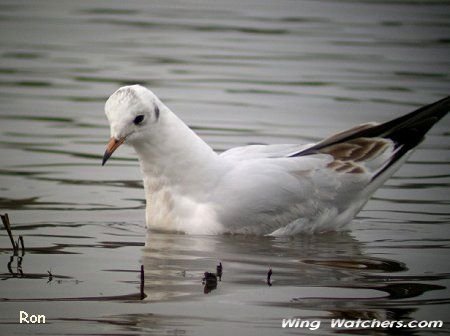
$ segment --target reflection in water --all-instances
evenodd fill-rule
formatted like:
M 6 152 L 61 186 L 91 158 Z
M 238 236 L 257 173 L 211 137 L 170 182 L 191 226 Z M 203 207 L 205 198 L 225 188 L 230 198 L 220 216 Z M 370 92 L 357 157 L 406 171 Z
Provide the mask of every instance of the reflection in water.
M 388 260 L 377 258 L 351 257 L 353 258 L 349 258 L 335 259 L 331 258 L 326 260 L 314 259 L 306 259 L 301 261 L 307 264 L 324 266 L 345 269 L 358 269 L 367 271 L 371 270 L 379 272 L 386 272 L 390 273 L 395 272 L 406 271 L 407 269 L 406 265 L 403 264 L 396 261 Z
M 9 274 L 0 274 L 0 280 L 10 280 L 19 278 L 22 279 L 47 280 L 47 284 L 53 281 L 54 275 L 49 270 L 45 273 L 30 273 L 23 270 L 23 262 L 25 258 L 23 254 L 19 256 L 19 255 L 14 254 L 10 256 L 10 257 L 6 267 L 7 267 Z M 54 277 L 60 281 L 70 279 L 70 277 L 58 275 Z M 8 301 L 17 299 L 15 298 L 11 298 L 13 299 L 7 298 Z M 40 300 L 45 300 L 48 298 L 41 298 Z M 0 301 L 6 299 L 2 297 Z
M 273 290 L 294 287 L 305 296 L 293 297 L 287 302 L 269 302 L 268 306 L 293 307 L 302 310 L 328 311 L 334 318 L 361 319 L 393 319 L 406 320 L 411 319 L 416 309 L 410 307 L 419 304 L 437 304 L 441 299 L 423 299 L 424 293 L 447 288 L 441 285 L 402 281 L 402 273 L 409 271 L 405 264 L 394 260 L 370 257 L 364 254 L 362 244 L 346 233 L 321 236 L 297 237 L 288 239 L 267 237 L 227 236 L 215 237 L 202 237 L 148 233 L 143 259 L 149 269 L 157 269 L 146 280 L 150 300 L 172 299 L 185 295 L 194 295 L 198 292 L 192 284 L 192 280 L 200 277 L 202 267 L 218 258 L 227 264 L 227 276 L 221 284 L 219 292 L 224 294 L 236 291 L 240 293 L 244 287 L 256 292 L 264 283 L 264 274 L 268 275 L 266 265 L 270 264 L 277 272 L 277 285 Z M 256 300 L 265 305 L 266 298 L 260 295 Z M 163 259 L 156 253 L 164 246 Z M 188 277 L 183 279 L 180 270 L 185 270 Z M 167 281 L 162 287 L 160 281 L 163 275 Z M 255 300 L 244 295 L 241 300 Z M 336 259 L 336 252 L 342 257 Z
M 23 277 L 24 273 L 23 275 L 22 265 L 23 255 L 22 256 L 18 256 L 14 254 L 10 257 L 10 261 L 8 262 L 7 267 L 8 270 L 12 276 L 13 277 Z M 16 267 L 16 271 L 13 271 L 12 265 L 15 260 L 17 260 Z M 1 279 L 3 280 L 7 279 L 5 278 Z
M 23 248 L 20 253 L 20 255 L 18 251 L 14 250 L 12 254 L 10 255 L 9 260 L 6 265 L 6 267 L 9 273 L 0 274 L 0 280 L 7 280 L 20 278 L 25 279 L 45 279 L 47 278 L 49 282 L 53 280 L 53 276 L 49 270 L 47 273 L 32 273 L 24 272 L 23 265 L 24 258 L 25 254 L 25 250 Z M 58 277 L 59 278 L 67 278 L 65 277 Z
M 204 300 L 210 300 L 215 308 L 207 313 L 203 310 L 189 309 L 185 312 L 177 311 L 178 316 L 159 316 L 157 321 L 146 314 L 121 314 L 107 315 L 100 319 L 90 318 L 61 318 L 60 321 L 94 321 L 100 324 L 112 323 L 126 329 L 133 325 L 145 329 L 160 328 L 175 319 L 182 330 L 192 321 L 199 324 L 212 319 L 225 323 L 226 317 L 233 311 L 236 304 L 246 307 L 270 307 L 268 311 L 279 308 L 297 309 L 299 317 L 312 319 L 317 317 L 313 312 L 327 312 L 328 317 L 322 321 L 329 324 L 329 317 L 353 319 L 413 319 L 419 308 L 424 305 L 442 304 L 450 301 L 449 295 L 430 296 L 430 292 L 446 290 L 445 286 L 427 282 L 448 278 L 448 276 L 413 277 L 403 274 L 409 270 L 407 264 L 390 259 L 369 256 L 365 251 L 364 245 L 347 233 L 338 233 L 315 236 L 291 237 L 258 237 L 234 235 L 214 236 L 193 236 L 148 232 L 145 246 L 142 250 L 141 259 L 146 272 L 140 272 L 140 282 L 131 282 L 134 289 L 140 288 L 140 293 L 112 295 L 41 297 L 30 299 L 23 296 L 8 298 L 7 302 L 132 302 L 177 304 L 208 305 Z M 99 241 L 96 248 L 105 250 L 113 261 L 123 254 L 122 250 L 132 245 L 143 246 L 131 241 L 127 243 L 116 241 Z M 203 271 L 218 266 L 217 260 L 226 267 L 226 274 L 219 286 L 215 274 Z M 107 269 L 101 266 L 97 270 L 101 279 L 110 274 L 136 272 L 129 269 Z M 20 275 L 28 279 L 49 279 L 48 274 L 29 274 L 10 268 L 16 278 Z M 267 287 L 268 273 L 267 265 L 276 273 L 276 286 Z M 71 281 L 69 277 L 51 274 L 58 281 Z M 31 247 L 27 253 L 32 257 L 38 253 Z M 115 228 L 126 233 L 126 229 L 120 225 Z M 68 245 L 62 248 L 61 253 L 73 247 Z M 52 256 L 53 250 L 49 249 L 47 256 Z M 2 278 L 14 279 L 11 274 Z M 204 279 L 203 288 L 198 284 Z M 39 253 L 46 253 L 42 248 Z M 210 293 L 207 297 L 202 293 Z

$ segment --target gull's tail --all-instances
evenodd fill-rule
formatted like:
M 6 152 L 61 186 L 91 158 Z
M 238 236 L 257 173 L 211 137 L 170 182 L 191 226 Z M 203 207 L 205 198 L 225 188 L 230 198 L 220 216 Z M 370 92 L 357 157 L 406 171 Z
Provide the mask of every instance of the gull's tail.
M 311 147 L 289 156 L 294 157 L 322 153 L 331 154 L 335 160 L 328 167 L 342 173 L 354 173 L 371 172 L 371 192 L 375 189 L 395 172 L 400 165 L 406 158 L 408 153 L 413 149 L 424 139 L 425 135 L 433 125 L 446 115 L 450 109 L 450 96 L 433 103 L 422 107 L 408 114 L 385 123 L 379 124 L 365 124 L 327 138 Z

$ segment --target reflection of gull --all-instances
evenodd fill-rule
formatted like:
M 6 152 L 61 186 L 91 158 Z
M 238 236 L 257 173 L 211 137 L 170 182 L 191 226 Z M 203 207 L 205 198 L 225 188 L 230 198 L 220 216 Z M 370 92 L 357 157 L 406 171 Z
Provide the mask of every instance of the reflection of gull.
M 143 174 L 147 202 L 146 217 L 149 228 L 207 234 L 226 232 L 284 235 L 307 231 L 312 232 L 338 229 L 348 223 L 367 201 L 372 193 L 400 166 L 412 149 L 420 143 L 424 135 L 449 109 L 450 97 L 422 108 L 410 114 L 383 124 L 367 124 L 358 126 L 325 139 L 317 144 L 303 145 L 257 145 L 234 148 L 218 155 L 163 104 L 152 92 L 141 86 L 136 85 L 119 88 L 107 101 L 105 109 L 111 128 L 111 138 L 104 156 L 103 164 L 124 141 L 133 146 L 138 155 Z

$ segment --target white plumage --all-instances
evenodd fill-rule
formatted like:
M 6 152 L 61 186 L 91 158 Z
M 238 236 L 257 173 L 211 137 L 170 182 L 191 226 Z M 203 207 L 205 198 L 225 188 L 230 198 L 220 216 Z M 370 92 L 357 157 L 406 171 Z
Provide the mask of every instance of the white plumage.
M 221 154 L 217 154 L 173 113 L 150 90 L 138 85 L 119 88 L 106 102 L 105 111 L 111 127 L 111 139 L 104 156 L 103 165 L 119 145 L 124 142 L 134 147 L 138 156 L 143 176 L 147 204 L 146 211 L 147 226 L 153 229 L 200 234 L 239 233 L 284 235 L 335 230 L 342 228 L 350 221 L 367 201 L 376 188 L 386 180 L 401 164 L 431 126 L 448 112 L 449 98 L 427 106 L 408 115 L 385 124 L 365 124 L 328 138 L 318 144 L 302 145 L 256 145 L 233 148 Z

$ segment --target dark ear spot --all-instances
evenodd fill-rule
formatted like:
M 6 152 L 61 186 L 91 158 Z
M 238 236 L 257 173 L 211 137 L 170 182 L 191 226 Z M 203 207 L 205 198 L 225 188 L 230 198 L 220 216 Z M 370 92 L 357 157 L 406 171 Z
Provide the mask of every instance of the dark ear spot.
M 160 114 L 159 108 L 156 104 L 155 106 L 155 110 L 154 108 L 155 112 L 155 120 L 158 121 Z

